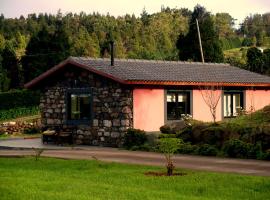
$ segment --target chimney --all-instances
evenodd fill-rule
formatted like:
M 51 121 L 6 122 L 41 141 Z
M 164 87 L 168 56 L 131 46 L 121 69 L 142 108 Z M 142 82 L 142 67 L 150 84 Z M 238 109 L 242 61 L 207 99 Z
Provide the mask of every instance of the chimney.
M 111 53 L 110 51 L 111 55 L 111 66 L 114 66 L 114 41 L 110 41 L 110 45 L 111 49 L 110 47 Z

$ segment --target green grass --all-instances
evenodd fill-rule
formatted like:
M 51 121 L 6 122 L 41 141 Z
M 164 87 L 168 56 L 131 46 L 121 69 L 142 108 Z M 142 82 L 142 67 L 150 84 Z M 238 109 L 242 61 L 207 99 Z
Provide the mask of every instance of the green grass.
M 0 140 L 15 138 L 27 138 L 25 139 L 36 138 L 41 137 L 41 134 L 39 133 L 36 133 L 32 134 L 0 134 Z
M 0 122 L 6 121 L 18 118 L 18 117 L 22 117 L 29 116 L 38 115 L 39 113 L 39 107 L 37 106 L 34 106 L 30 107 L 20 107 L 4 110 L 0 110 Z
M 145 199 L 149 200 L 154 199 L 231 199 L 268 199 L 270 195 L 270 178 L 266 177 L 258 177 L 229 174 L 187 171 L 187 176 L 169 177 L 153 177 L 145 176 L 144 172 L 156 170 L 162 170 L 162 168 L 111 163 L 105 163 L 97 161 L 75 160 L 65 160 L 49 158 L 41 158 L 38 162 L 31 157 L 26 158 L 0 158 L 0 188 L 1 200 L 17 199 L 24 200 L 58 200 L 67 199 L 71 200 L 102 199 L 114 199 L 118 200 L 125 199 Z

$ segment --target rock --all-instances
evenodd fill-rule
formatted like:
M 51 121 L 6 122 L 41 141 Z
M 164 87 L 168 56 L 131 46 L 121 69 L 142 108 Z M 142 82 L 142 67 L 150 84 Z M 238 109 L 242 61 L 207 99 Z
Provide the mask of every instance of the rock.
M 93 122 L 93 126 L 96 127 L 98 126 L 99 122 L 97 119 L 94 119 Z
M 125 106 L 124 108 L 123 106 L 122 113 L 127 114 L 128 114 L 132 112 L 129 106 Z
M 78 136 L 79 134 L 83 134 L 83 131 L 79 129 L 77 131 Z
M 121 126 L 129 126 L 130 124 L 129 120 L 121 120 Z
M 111 127 L 112 125 L 111 121 L 109 120 L 103 120 L 103 123 L 105 127 Z
M 109 135 L 110 137 L 110 132 L 104 132 L 104 136 L 108 137 Z
M 102 136 L 103 134 L 103 132 L 98 132 L 98 136 Z
M 47 124 L 52 125 L 54 124 L 54 120 L 49 118 L 48 120 L 47 118 Z
M 120 133 L 118 132 L 112 132 L 111 135 L 112 138 L 118 138 L 120 135 Z
M 113 126 L 120 126 L 120 120 L 118 119 L 114 119 L 113 122 Z
M 49 109 L 51 108 L 47 109 L 47 112 L 51 114 L 53 113 L 53 109 Z

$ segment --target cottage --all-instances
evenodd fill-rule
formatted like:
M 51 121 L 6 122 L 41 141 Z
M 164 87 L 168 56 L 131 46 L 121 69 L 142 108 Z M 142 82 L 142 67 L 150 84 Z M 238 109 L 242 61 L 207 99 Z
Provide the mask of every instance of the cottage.
M 270 103 L 270 77 L 257 74 L 235 67 L 226 64 L 158 61 L 116 59 L 116 60 L 75 57 L 71 57 L 26 84 L 25 87 L 31 89 L 40 89 L 42 93 L 40 104 L 42 123 L 44 127 L 70 128 L 76 130 L 76 143 L 83 144 L 114 146 L 121 144 L 123 135 L 129 127 L 141 129 L 148 131 L 156 131 L 167 122 L 173 120 L 179 120 L 182 114 L 191 114 L 195 120 L 212 121 L 212 115 L 202 93 L 209 91 L 209 86 L 215 86 L 214 93 L 220 96 L 216 109 L 216 115 L 217 121 L 236 116 L 241 108 L 248 110 L 257 110 Z

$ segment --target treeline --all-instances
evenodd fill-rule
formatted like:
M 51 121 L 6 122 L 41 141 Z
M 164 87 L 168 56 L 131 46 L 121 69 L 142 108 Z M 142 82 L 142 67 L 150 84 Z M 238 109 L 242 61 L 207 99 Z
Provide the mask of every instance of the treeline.
M 69 56 L 109 57 L 109 42 L 114 39 L 116 55 L 119 58 L 154 59 L 171 60 L 190 60 L 199 61 L 198 52 L 183 55 L 184 50 L 190 45 L 189 41 L 193 40 L 193 45 L 197 45 L 197 39 L 192 38 L 194 33 L 194 17 L 202 17 L 199 21 L 202 31 L 202 41 L 206 49 L 214 49 L 218 53 L 206 52 L 206 61 L 210 61 L 223 62 L 223 55 L 220 55 L 221 50 L 242 46 L 244 40 L 244 36 L 253 41 L 252 46 L 254 45 L 254 38 L 256 38 L 256 44 L 260 44 L 265 40 L 264 38 L 270 37 L 270 13 L 262 15 L 248 16 L 238 30 L 234 28 L 234 18 L 227 13 L 218 13 L 214 15 L 208 12 L 202 7 L 198 5 L 193 12 L 185 8 L 177 9 L 172 9 L 163 7 L 160 12 L 150 14 L 144 9 L 139 17 L 128 14 L 118 17 L 96 13 L 88 14 L 82 12 L 78 14 L 71 13 L 63 14 L 59 11 L 56 15 L 46 14 L 31 14 L 26 17 L 11 19 L 0 16 L 0 91 L 5 91 L 14 88 L 20 88 L 25 83 L 48 69 Z M 210 26 L 211 33 L 203 33 L 208 30 L 203 26 Z

